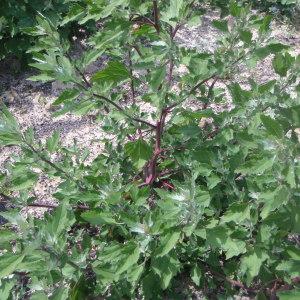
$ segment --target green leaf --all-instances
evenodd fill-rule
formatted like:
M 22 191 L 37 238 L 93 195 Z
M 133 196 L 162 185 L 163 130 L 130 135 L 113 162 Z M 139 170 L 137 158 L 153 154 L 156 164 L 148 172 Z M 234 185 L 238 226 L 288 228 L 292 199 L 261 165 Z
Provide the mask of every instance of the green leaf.
M 45 74 L 41 74 L 39 75 L 32 76 L 28 78 L 27 79 L 27 80 L 37 82 L 35 81 L 46 82 L 54 81 L 55 79 L 55 77 Z
M 266 261 L 269 257 L 267 253 L 263 250 L 257 247 L 242 257 L 240 269 L 242 273 L 246 275 L 246 282 L 248 286 L 252 281 L 259 273 L 261 267 L 264 261 Z
M 80 92 L 79 90 L 75 89 L 66 89 L 68 90 L 64 90 L 60 95 L 54 102 L 53 105 L 60 105 L 60 104 L 65 102 L 74 100 L 75 99 L 79 96 Z
M 180 237 L 180 231 L 176 231 L 169 233 L 161 238 L 161 244 L 158 249 L 157 248 L 156 255 L 157 257 L 161 257 L 167 254 L 174 248 L 178 241 Z
M 154 272 L 160 277 L 161 281 L 161 286 L 163 290 L 167 289 L 168 288 L 173 277 L 177 274 L 180 269 L 180 263 L 176 256 L 174 255 L 166 255 L 163 257 L 157 257 L 153 259 L 152 264 L 151 266 Z
M 20 255 L 10 254 L 12 253 L 7 253 L 0 256 L 0 267 L 1 265 L 0 274 L 0 279 L 9 275 L 16 271 L 19 265 L 23 260 L 25 256 L 25 254 Z
M 118 83 L 125 80 L 130 78 L 130 75 L 128 71 L 125 66 L 121 63 L 116 61 L 108 62 L 108 66 L 104 69 L 98 72 L 93 75 L 92 80 L 95 82 L 99 82 L 103 81 L 110 82 Z
M 221 222 L 227 223 L 229 222 L 233 222 L 237 224 L 243 223 L 246 220 L 250 220 L 250 205 L 247 203 L 234 203 L 228 208 L 226 212 L 221 218 Z
M 295 277 L 299 277 L 300 275 L 300 261 L 296 260 L 289 260 L 287 261 L 282 261 L 276 268 L 276 270 L 282 271 L 286 272 L 289 276 L 291 278 Z
M 50 153 L 52 153 L 56 151 L 58 147 L 60 136 L 59 137 L 59 132 L 55 131 L 52 136 L 47 139 L 46 144 L 47 148 Z
M 245 43 L 248 44 L 250 44 L 252 40 L 252 36 L 253 36 L 251 31 L 249 30 L 242 30 L 239 32 L 241 40 Z
M 113 224 L 118 224 L 113 217 L 113 216 L 111 213 L 107 212 L 89 211 L 81 214 L 81 217 L 86 221 L 94 225 Z
M 116 274 L 120 274 L 128 270 L 134 265 L 138 262 L 140 255 L 140 250 L 138 246 L 133 249 L 134 250 L 130 249 L 130 253 L 126 253 L 127 255 L 127 257 L 123 260 L 120 263 L 117 268 Z
M 53 238 L 54 237 L 59 237 L 62 233 L 67 231 L 71 225 L 75 222 L 75 218 L 73 212 L 71 212 L 68 208 L 68 203 L 64 202 L 61 205 L 56 208 L 48 223 L 46 223 L 46 228 Z
M 42 291 L 37 291 L 35 292 L 31 295 L 30 300 L 48 300 L 48 298 L 44 292 Z
M 16 283 L 17 283 L 15 279 L 12 279 L 8 281 L 3 280 L 1 281 L 0 292 L 0 299 L 3 300 L 7 300 L 12 298 L 10 298 L 10 294 Z
M 192 268 L 191 273 L 191 278 L 194 283 L 199 287 L 201 283 L 202 275 L 202 271 L 198 265 L 196 265 Z
M 263 124 L 267 130 L 268 133 L 278 138 L 282 138 L 283 136 L 283 130 L 280 124 L 275 120 L 268 116 L 262 115 L 260 117 Z
M 270 213 L 288 202 L 289 198 L 289 193 L 288 189 L 284 186 L 280 187 L 278 187 L 274 192 L 270 193 L 262 193 L 259 197 L 259 199 L 262 199 L 265 203 L 260 214 L 263 220 L 264 219 L 269 216 Z
M 276 73 L 283 77 L 287 76 L 287 73 L 288 71 L 291 67 L 294 61 L 293 57 L 288 53 L 283 54 L 279 53 L 277 54 L 276 54 L 272 62 L 273 67 Z
M 294 289 L 292 290 L 276 292 L 278 293 L 276 294 L 279 298 L 279 300 L 299 300 L 300 298 L 300 289 Z
M 128 271 L 127 277 L 129 282 L 134 283 L 138 282 L 144 270 L 144 266 L 142 263 L 141 265 L 137 265 L 130 268 Z
M 161 12 L 161 20 L 165 22 L 166 22 L 172 26 L 173 26 L 176 24 L 176 20 L 178 20 L 182 15 L 184 7 L 184 0 L 170 0 L 170 4 L 166 11 L 165 12 Z
M 13 116 L 9 111 L 4 105 L 0 105 L 0 145 L 4 146 L 19 145 L 22 143 L 22 136 L 19 129 L 17 122 Z
M 227 33 L 229 31 L 228 26 L 228 21 L 226 20 L 214 20 L 212 23 L 213 26 L 219 30 L 225 33 Z
M 157 90 L 161 84 L 165 79 L 166 73 L 166 67 L 164 66 L 156 69 L 154 73 L 152 74 L 150 83 L 153 90 Z
M 33 186 L 37 181 L 39 176 L 38 175 L 38 174 L 31 172 L 28 171 L 28 172 L 21 174 L 19 174 L 13 178 L 11 182 L 12 186 L 12 190 L 17 191 L 19 191 L 27 189 Z
M 17 233 L 7 229 L 0 229 L 0 248 L 3 244 L 4 246 L 6 243 L 11 241 L 14 240 L 18 239 L 18 237 Z
M 125 152 L 132 160 L 134 164 L 134 165 L 137 169 L 141 169 L 150 158 L 152 154 L 152 150 L 150 146 L 147 143 L 147 142 L 141 139 L 138 139 L 138 140 L 131 142 L 126 143 L 125 146 Z

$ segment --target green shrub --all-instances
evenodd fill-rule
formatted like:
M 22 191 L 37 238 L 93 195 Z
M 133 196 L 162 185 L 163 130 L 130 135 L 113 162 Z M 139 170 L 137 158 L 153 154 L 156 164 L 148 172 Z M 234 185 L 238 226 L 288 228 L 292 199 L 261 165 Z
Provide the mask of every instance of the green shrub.
M 52 81 L 57 80 L 72 86 L 64 91 L 53 104 L 57 106 L 56 115 L 70 111 L 81 115 L 97 110 L 99 126 L 109 136 L 103 139 L 104 150 L 95 160 L 86 164 L 90 149 L 66 148 L 61 144 L 59 134 L 55 133 L 43 143 L 35 139 L 33 129 L 22 131 L 9 111 L 3 107 L 0 122 L 0 141 L 3 147 L 16 146 L 22 149 L 21 155 L 13 160 L 1 178 L 2 194 L 12 208 L 1 214 L 8 222 L 0 230 L 0 261 L 1 299 L 96 299 L 101 296 L 107 299 L 178 299 L 188 298 L 188 285 L 192 284 L 214 298 L 229 299 L 239 292 L 264 299 L 277 296 L 281 299 L 299 299 L 299 249 L 295 241 L 300 230 L 299 175 L 299 146 L 297 130 L 300 126 L 299 87 L 299 59 L 289 55 L 287 46 L 269 39 L 270 18 L 251 15 L 249 8 L 230 2 L 228 10 L 235 21 L 229 25 L 226 19 L 215 20 L 213 24 L 222 33 L 218 48 L 212 53 L 200 53 L 193 49 L 182 48 L 176 41 L 176 33 L 183 24 L 198 24 L 202 7 L 194 7 L 194 1 L 170 0 L 157 5 L 157 1 L 120 0 L 90 2 L 77 21 L 83 24 L 89 20 L 101 21 L 101 29 L 88 39 L 86 51 L 77 60 L 71 56 L 69 43 L 58 34 L 55 24 L 46 18 L 38 17 L 38 26 L 30 33 L 39 37 L 32 66 L 41 71 L 30 80 Z M 250 77 L 246 88 L 233 79 L 238 74 L 240 65 L 253 66 L 273 54 L 273 67 L 278 79 L 261 83 Z M 41 173 L 60 180 L 55 196 L 58 204 L 48 205 L 37 202 L 31 193 Z M 104 54 L 110 59 L 107 65 L 90 76 L 86 74 L 87 67 Z M 42 220 L 24 214 L 24 210 L 34 207 L 51 209 Z M 212 110 L 209 105 L 226 106 L 231 100 L 233 109 Z M 182 280 L 191 284 L 182 284 L 181 297 L 176 286 Z M 187 66 L 184 74 L 177 72 L 180 65 Z
M 36 17 L 40 14 L 49 19 L 54 23 L 57 24 L 61 21 L 63 16 L 79 7 L 84 7 L 84 1 L 76 1 L 60 0 L 42 0 L 44 1 L 36 0 L 1 0 L 0 23 L 0 60 L 10 55 L 12 55 L 20 59 L 26 59 L 26 51 L 35 43 L 35 39 L 26 34 L 29 30 L 36 25 Z M 79 3 L 73 3 L 75 2 L 81 2 Z

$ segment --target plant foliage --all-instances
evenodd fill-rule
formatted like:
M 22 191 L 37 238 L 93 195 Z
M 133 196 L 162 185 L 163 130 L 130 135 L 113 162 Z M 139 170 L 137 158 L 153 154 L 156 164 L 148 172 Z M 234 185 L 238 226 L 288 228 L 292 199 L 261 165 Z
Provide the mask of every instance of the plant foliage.
M 99 30 L 88 38 L 85 50 L 80 57 L 73 57 L 70 42 L 58 34 L 57 24 L 42 15 L 37 17 L 38 25 L 29 32 L 39 39 L 32 51 L 34 59 L 32 66 L 41 71 L 30 80 L 47 82 L 57 80 L 69 85 L 53 104 L 57 107 L 55 115 L 71 112 L 82 115 L 97 110 L 99 126 L 108 136 L 101 141 L 105 149 L 94 161 L 86 163 L 90 151 L 76 147 L 64 148 L 57 131 L 44 142 L 36 140 L 33 129 L 21 130 L 13 116 L 5 107 L 1 107 L 0 128 L 0 144 L 4 147 L 15 146 L 21 148 L 21 154 L 13 159 L 0 179 L 2 195 L 11 209 L 1 214 L 7 221 L 0 231 L 0 299 L 84 299 L 102 296 L 108 299 L 151 299 L 176 298 L 176 287 L 181 281 L 188 282 L 208 294 L 229 299 L 239 292 L 263 299 L 277 296 L 281 299 L 299 299 L 300 253 L 297 238 L 300 230 L 299 167 L 299 130 L 300 125 L 299 82 L 300 58 L 289 54 L 289 47 L 270 38 L 270 16 L 252 15 L 250 7 L 229 1 L 227 8 L 231 18 L 218 18 L 212 23 L 221 34 L 217 49 L 212 54 L 184 48 L 176 41 L 176 34 L 182 26 L 198 24 L 206 10 L 201 1 L 172 0 L 168 1 L 104 0 L 87 2 L 87 7 L 66 14 L 63 24 L 76 20 L 80 25 L 92 20 L 101 26 Z M 242 85 L 238 80 L 240 67 L 251 68 L 268 56 L 272 56 L 275 79 L 261 83 L 252 78 Z M 60 181 L 54 196 L 58 203 L 50 205 L 38 202 L 32 192 L 41 174 Z M 48 210 L 42 219 L 35 218 L 26 210 L 37 207 Z M 102 67 L 93 74 L 89 74 L 89 66 L 98 59 L 105 59 Z M 181 287 L 182 298 L 188 297 L 187 284 Z M 185 66 L 185 73 L 179 72 L 179 66 Z

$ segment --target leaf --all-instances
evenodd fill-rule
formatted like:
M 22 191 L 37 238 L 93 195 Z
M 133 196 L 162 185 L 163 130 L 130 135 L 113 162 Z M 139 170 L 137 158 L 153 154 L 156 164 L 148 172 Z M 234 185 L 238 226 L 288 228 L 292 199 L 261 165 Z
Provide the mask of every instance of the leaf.
M 233 83 L 228 86 L 228 88 L 234 103 L 241 105 L 245 104 L 247 102 L 251 99 L 252 95 L 251 91 L 243 90 L 239 84 L 237 83 Z
M 240 269 L 242 273 L 246 275 L 246 281 L 247 285 L 251 285 L 250 284 L 254 278 L 258 275 L 261 267 L 264 261 L 266 261 L 269 257 L 267 253 L 263 250 L 257 247 L 255 247 L 252 251 L 243 256 L 241 260 L 241 264 Z
M 33 172 L 25 172 L 27 173 L 19 174 L 13 178 L 11 182 L 12 188 L 12 190 L 17 191 L 19 191 L 27 189 L 31 187 L 35 184 L 38 179 L 39 175 Z
M 289 260 L 287 261 L 282 261 L 276 268 L 276 270 L 282 271 L 287 273 L 288 274 L 290 278 L 297 277 L 299 277 L 300 275 L 300 261 L 296 260 Z
M 152 264 L 151 266 L 154 272 L 160 277 L 161 281 L 161 286 L 163 290 L 167 289 L 168 288 L 173 277 L 179 272 L 180 268 L 180 263 L 176 256 L 174 254 L 172 255 L 166 255 L 163 257 L 157 257 L 153 259 Z
M 74 3 L 69 10 L 68 14 L 65 16 L 60 24 L 61 27 L 65 25 L 70 22 L 77 20 L 85 15 L 85 8 L 76 3 Z
M 191 278 L 194 283 L 199 287 L 200 287 L 202 276 L 202 270 L 198 267 L 200 266 L 196 265 L 192 268 L 191 273 Z
M 283 54 L 279 53 L 277 54 L 276 54 L 272 62 L 273 67 L 276 73 L 283 77 L 287 76 L 287 73 L 288 71 L 291 67 L 294 61 L 293 57 L 288 53 Z
M 22 136 L 19 129 L 17 122 L 13 116 L 9 111 L 4 105 L 0 105 L 0 145 L 4 146 L 19 145 L 22 143 Z
M 228 208 L 226 212 L 221 218 L 221 222 L 227 223 L 230 222 L 235 222 L 236 224 L 240 224 L 244 222 L 246 220 L 250 220 L 250 205 L 247 203 L 234 203 Z
M 221 178 L 217 175 L 215 174 L 211 174 L 207 179 L 207 185 L 209 190 L 211 190 L 215 187 L 221 182 Z
M 164 80 L 166 75 L 166 67 L 164 66 L 156 69 L 155 71 L 152 75 L 150 83 L 153 90 L 157 90 L 161 84 Z
M 278 138 L 282 138 L 283 136 L 283 130 L 280 124 L 275 120 L 268 116 L 262 115 L 260 117 L 263 124 L 267 130 L 268 133 Z
M 11 241 L 14 240 L 18 239 L 18 237 L 17 233 L 7 229 L 0 229 L 0 248 L 3 244 L 4 246 L 6 243 Z
M 138 281 L 141 277 L 142 274 L 144 270 L 144 264 L 140 264 L 133 267 L 128 270 L 127 278 L 129 282 L 134 283 L 138 282 Z
M 79 96 L 80 92 L 79 90 L 75 89 L 67 89 L 63 91 L 58 98 L 54 101 L 53 105 L 60 105 L 60 104 L 65 102 L 74 100 L 75 99 Z
M 89 211 L 81 214 L 81 217 L 86 221 L 93 225 L 114 224 L 118 224 L 113 217 L 111 213 L 107 212 Z
M 225 33 L 227 33 L 229 31 L 228 26 L 228 21 L 226 20 L 214 20 L 212 23 L 213 26 L 219 30 Z
M 253 36 L 251 31 L 247 30 L 242 30 L 239 32 L 241 40 L 245 43 L 248 44 L 250 44 L 252 40 L 252 36 Z
M 46 228 L 51 235 L 51 236 L 56 238 L 60 236 L 63 232 L 66 232 L 71 225 L 75 222 L 75 220 L 73 212 L 69 211 L 68 208 L 68 203 L 64 202 L 61 205 L 56 208 L 48 223 L 46 223 Z
M 27 79 L 27 80 L 37 82 L 35 81 L 40 81 L 45 83 L 46 82 L 54 81 L 55 79 L 55 77 L 45 74 L 42 74 L 38 75 L 32 76 L 28 78 Z
M 159 257 L 161 257 L 167 254 L 174 248 L 178 241 L 180 237 L 180 231 L 175 231 L 166 235 L 161 238 L 161 243 L 159 247 L 156 252 L 156 256 Z
M 83 57 L 82 59 L 82 63 L 83 67 L 87 67 L 88 66 L 95 61 L 100 57 L 101 57 L 104 52 L 104 50 L 102 51 L 98 49 L 92 49 L 90 50 L 85 52 Z
M 138 140 L 131 142 L 126 143 L 125 146 L 125 153 L 130 156 L 134 164 L 134 165 L 137 169 L 141 169 L 150 158 L 152 154 L 152 150 L 145 140 L 141 140 L 143 139 L 138 139 Z
M 300 289 L 296 289 L 298 288 L 295 289 L 286 291 L 281 291 L 276 293 L 276 294 L 279 298 L 279 300 L 299 300 L 300 298 Z
M 47 139 L 46 144 L 47 148 L 50 153 L 52 153 L 56 151 L 58 147 L 60 136 L 59 137 L 59 132 L 55 131 L 52 136 Z
M 48 298 L 44 292 L 42 291 L 37 291 L 35 292 L 31 295 L 30 300 L 48 300 Z
M 17 269 L 19 265 L 23 260 L 25 256 L 25 254 L 17 255 L 9 253 L 7 253 L 0 256 L 0 267 L 1 265 L 0 274 L 0 279 L 7 276 L 11 274 Z
M 162 19 L 165 23 L 166 22 L 172 26 L 173 26 L 176 24 L 176 20 L 180 18 L 183 12 L 184 4 L 184 0 L 170 0 L 170 4 L 166 11 L 161 13 L 161 21 Z
M 120 274 L 128 270 L 135 264 L 138 262 L 140 255 L 140 250 L 138 246 L 131 250 L 130 248 L 130 253 L 128 253 L 127 257 L 122 261 L 121 262 L 118 267 L 116 273 L 119 274 Z
M 12 280 L 6 281 L 2 280 L 1 282 L 0 291 L 0 299 L 3 300 L 7 300 L 12 298 L 10 298 L 10 294 L 16 283 L 16 280 L 14 279 L 10 279 Z
M 128 71 L 125 66 L 121 63 L 116 61 L 108 62 L 108 66 L 104 69 L 98 72 L 93 75 L 92 80 L 95 82 L 99 82 L 103 81 L 110 82 L 118 83 L 125 80 L 130 78 L 130 75 Z
M 288 202 L 289 198 L 289 192 L 285 186 L 281 186 L 283 187 L 278 187 L 274 192 L 270 193 L 261 193 L 263 194 L 259 196 L 259 199 L 263 199 L 265 203 L 260 214 L 263 220 L 264 219 L 268 217 L 270 213 L 271 212 L 277 209 Z

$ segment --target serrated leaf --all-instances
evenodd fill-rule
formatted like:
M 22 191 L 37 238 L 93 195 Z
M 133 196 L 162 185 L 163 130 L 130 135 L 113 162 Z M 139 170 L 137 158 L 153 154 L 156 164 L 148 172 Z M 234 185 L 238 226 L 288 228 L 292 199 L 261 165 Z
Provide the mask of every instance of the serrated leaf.
M 261 115 L 261 120 L 266 129 L 267 129 L 268 133 L 278 138 L 282 138 L 283 136 L 283 130 L 280 124 L 275 120 L 270 117 L 265 115 Z
M 130 78 L 130 75 L 126 67 L 122 63 L 115 61 L 111 61 L 113 62 L 109 62 L 106 68 L 98 72 L 93 75 L 92 80 L 95 82 L 99 82 L 103 81 L 110 82 L 118 83 L 125 80 Z
M 37 181 L 39 176 L 38 175 L 38 174 L 31 172 L 22 173 L 24 174 L 20 174 L 14 177 L 11 182 L 12 188 L 12 190 L 17 191 L 19 191 L 27 189 L 33 186 Z
M 60 135 L 59 137 L 59 132 L 55 131 L 52 136 L 47 139 L 46 144 L 47 148 L 50 153 L 52 153 L 56 151 L 59 143 Z
M 180 263 L 176 256 L 174 254 L 172 255 L 166 255 L 163 257 L 154 258 L 151 266 L 155 273 L 160 277 L 161 281 L 161 286 L 163 290 L 168 288 L 172 279 L 178 272 L 180 268 Z
M 26 254 L 18 255 L 7 253 L 0 256 L 0 267 L 1 265 L 0 274 L 0 279 L 9 275 L 13 273 L 18 267 L 18 266 L 23 260 Z
M 175 231 L 171 233 L 170 233 L 165 236 L 161 238 L 161 244 L 159 248 L 157 249 L 156 254 L 157 257 L 161 257 L 167 254 L 174 248 L 178 241 L 180 237 L 180 231 Z
M 1 281 L 0 292 L 0 299 L 3 300 L 8 300 L 10 296 L 12 290 L 16 283 L 17 283 L 15 279 L 12 279 L 8 281 L 3 280 Z
M 75 218 L 73 212 L 69 211 L 68 207 L 68 203 L 65 202 L 56 208 L 48 223 L 46 224 L 46 228 L 51 235 L 52 237 L 56 238 L 60 236 L 63 232 L 67 231 L 70 226 L 75 222 Z
M 164 66 L 156 69 L 151 77 L 151 82 L 150 80 L 151 87 L 153 90 L 157 90 L 161 84 L 164 80 L 166 75 L 166 67 Z
M 259 197 L 259 199 L 262 199 L 265 203 L 260 214 L 263 220 L 264 219 L 269 216 L 270 213 L 288 202 L 289 198 L 289 192 L 285 186 L 281 187 L 278 187 L 274 192 L 270 193 L 262 193 Z
M 222 216 L 221 221 L 222 222 L 226 223 L 229 222 L 234 222 L 237 224 L 244 222 L 246 220 L 250 220 L 250 205 L 247 203 L 234 203 L 236 204 L 232 204 L 227 210 L 226 213 Z
M 287 76 L 287 73 L 288 71 L 291 67 L 294 61 L 293 57 L 288 53 L 283 54 L 279 53 L 277 54 L 276 54 L 272 62 L 273 67 L 276 73 L 283 77 Z
M 276 294 L 279 298 L 279 300 L 299 300 L 300 298 L 300 289 L 297 289 L 296 287 L 296 289 L 284 291 L 277 292 Z
M 86 221 L 93 225 L 113 224 L 118 224 L 113 217 L 113 216 L 111 213 L 107 212 L 89 211 L 81 214 L 81 217 Z
M 287 273 L 291 278 L 300 276 L 300 261 L 294 260 L 290 260 L 286 261 L 282 261 L 276 268 L 276 270 L 283 271 Z
M 219 30 L 225 33 L 227 33 L 229 31 L 228 26 L 228 21 L 226 20 L 214 20 L 212 23 L 213 26 Z
M 5 106 L 0 103 L 0 146 L 20 145 L 22 142 L 22 136 L 19 129 L 17 122 L 13 116 Z
M 17 233 L 10 230 L 4 229 L 0 229 L 0 247 L 8 242 L 9 242 L 18 238 L 18 237 Z
M 45 74 L 41 74 L 39 75 L 32 76 L 28 78 L 27 79 L 27 80 L 37 82 L 35 81 L 46 82 L 54 81 L 55 79 L 55 77 Z
M 192 268 L 191 273 L 191 275 L 190 275 L 193 282 L 199 287 L 201 283 L 202 275 L 202 270 L 198 267 L 200 266 L 196 265 Z
M 53 105 L 59 105 L 67 101 L 71 101 L 75 99 L 79 96 L 80 92 L 79 90 L 75 89 L 66 89 L 68 90 L 64 90 L 60 95 L 54 102 Z
M 254 248 L 253 250 L 242 257 L 241 261 L 241 265 L 240 269 L 242 273 L 246 275 L 246 282 L 248 286 L 252 281 L 259 273 L 261 267 L 264 261 L 266 261 L 269 257 L 267 253 L 263 250 L 259 248 Z
M 134 265 L 138 262 L 140 255 L 140 250 L 138 246 L 129 252 L 126 258 L 122 260 L 117 269 L 116 273 L 119 274 L 120 274 L 128 270 Z
M 137 169 L 141 169 L 150 158 L 152 153 L 152 149 L 151 148 L 147 143 L 147 142 L 141 139 L 138 139 L 138 140 L 131 142 L 126 143 L 125 146 L 125 152 L 128 156 L 129 155 L 132 160 L 134 165 Z

